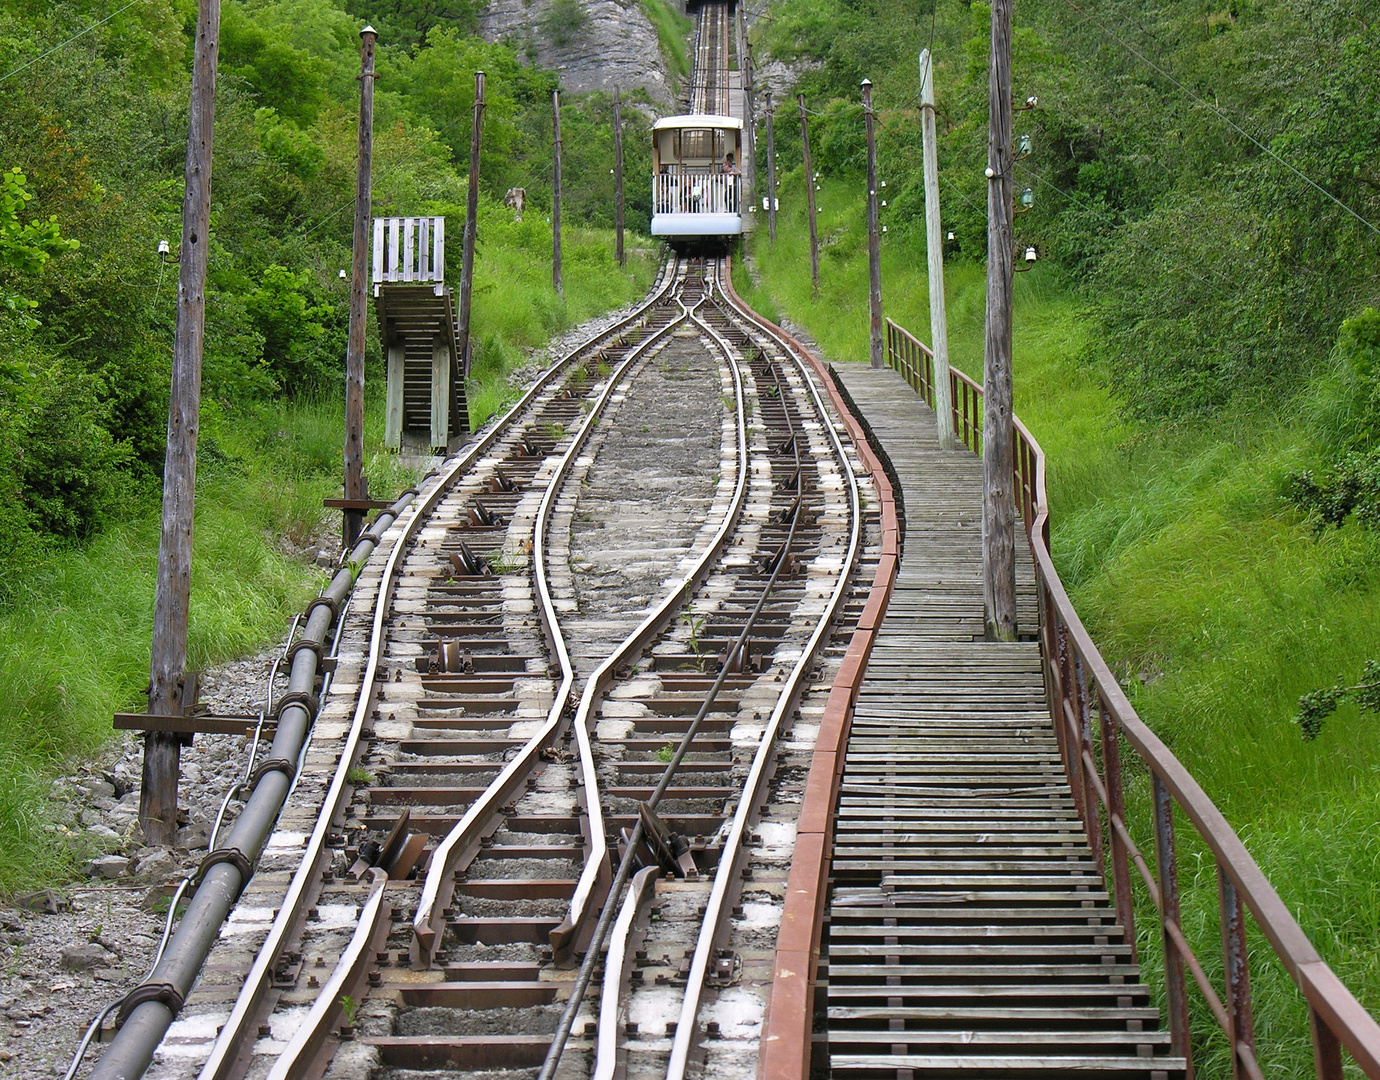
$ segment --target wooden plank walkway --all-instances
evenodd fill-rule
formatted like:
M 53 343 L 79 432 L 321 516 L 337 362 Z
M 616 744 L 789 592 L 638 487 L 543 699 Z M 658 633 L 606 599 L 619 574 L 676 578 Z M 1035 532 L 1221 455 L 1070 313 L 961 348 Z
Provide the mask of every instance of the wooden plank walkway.
M 980 537 L 981 463 L 968 450 L 939 451 L 933 414 L 895 372 L 844 364 L 838 374 L 893 461 L 904 494 L 906 522 L 900 574 L 855 711 L 839 797 L 824 942 L 830 1075 L 845 1077 L 1050 1077 L 1068 1075 L 1167 1080 L 1182 1073 L 1117 920 L 1069 791 L 1045 699 L 1038 642 L 984 643 Z M 1027 558 L 1020 558 L 1018 578 L 1021 636 L 1036 632 L 1033 574 Z

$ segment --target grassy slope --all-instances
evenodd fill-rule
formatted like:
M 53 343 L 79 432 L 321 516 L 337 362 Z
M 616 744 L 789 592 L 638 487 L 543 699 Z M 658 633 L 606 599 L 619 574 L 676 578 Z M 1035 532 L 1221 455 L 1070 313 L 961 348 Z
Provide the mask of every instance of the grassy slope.
M 145 498 L 83 549 L 55 553 L 33 578 L 24 602 L 0 613 L 0 685 L 5 691 L 0 723 L 0 894 L 63 879 L 93 847 L 85 837 L 66 837 L 54 844 L 41 794 L 46 779 L 111 738 L 112 712 L 137 709 L 146 683 L 159 526 L 157 505 Z M 189 654 L 192 668 L 255 652 L 282 637 L 287 617 L 303 607 L 323 578 L 315 568 L 280 551 L 280 542 L 301 546 L 335 526 L 321 499 L 337 493 L 344 418 L 338 400 L 292 405 L 272 403 L 227 414 L 211 402 L 204 403 Z M 484 232 L 476 263 L 475 329 L 479 339 L 481 388 L 470 399 L 476 423 L 514 394 L 505 381 L 509 367 L 571 325 L 642 296 L 656 268 L 648 261 L 633 261 L 626 272 L 611 272 L 611 234 L 566 229 L 565 299 L 556 298 L 549 281 L 550 231 L 536 215 L 525 233 L 498 219 Z M 381 380 L 371 380 L 365 438 L 371 491 L 385 497 L 413 482 L 394 456 L 382 452 Z
M 693 22 L 683 14 L 678 4 L 673 4 L 665 0 L 641 0 L 641 7 L 656 31 L 661 52 L 675 82 L 687 80 L 692 72 L 687 37 L 693 29 Z
M 1380 655 L 1380 542 L 1352 526 L 1316 538 L 1275 495 L 1277 479 L 1307 446 L 1301 424 L 1256 416 L 1167 431 L 1149 431 L 1122 423 L 1092 368 L 1075 364 L 1086 334 L 1076 300 L 1061 288 L 1053 267 L 1018 276 L 1014 364 L 1016 408 L 1047 451 L 1055 557 L 1080 613 L 1113 667 L 1124 676 L 1138 710 L 1180 757 L 1227 816 L 1325 956 L 1369 1008 L 1380 1011 L 1380 725 L 1349 708 L 1332 719 L 1318 743 L 1304 744 L 1290 720 L 1300 693 L 1359 673 L 1363 659 Z M 862 207 L 827 182 L 822 195 L 820 235 L 837 238 L 821 255 L 821 296 L 811 302 L 804 221 L 779 218 L 779 240 L 770 251 L 761 231 L 754 246 L 762 279 L 751 300 L 803 323 L 835 361 L 867 359 L 866 258 Z M 978 266 L 946 268 L 951 348 L 956 365 L 981 378 L 985 271 Z M 1279 1075 L 1304 1071 L 1309 1059 L 1301 1011 L 1278 973 L 1256 972 L 1261 1043 L 1284 1051 Z M 892 243 L 883 255 L 883 297 L 886 314 L 927 341 L 930 325 L 923 253 Z M 1213 867 L 1186 838 L 1180 872 L 1192 890 L 1186 919 L 1208 967 L 1218 965 Z M 1133 811 L 1144 821 L 1149 782 L 1133 775 Z M 1220 1047 L 1205 1050 L 1220 1075 Z

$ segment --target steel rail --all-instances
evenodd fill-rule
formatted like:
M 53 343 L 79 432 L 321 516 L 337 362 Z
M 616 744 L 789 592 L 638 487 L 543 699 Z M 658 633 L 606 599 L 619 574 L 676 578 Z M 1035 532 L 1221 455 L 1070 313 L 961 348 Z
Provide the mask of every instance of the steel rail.
M 363 976 L 369 953 L 391 911 L 383 899 L 388 877 L 386 870 L 374 866 L 369 872 L 371 884 L 369 896 L 361 908 L 354 933 L 308 1014 L 268 1073 L 267 1080 L 300 1080 L 321 1048 L 330 1026 L 344 1011 L 343 994 Z
M 644 823 L 640 818 L 634 825 L 580 969 L 553 1039 L 537 1080 L 553 1080 L 595 968 L 599 953 L 610 930 L 622 890 L 631 874 L 636 851 L 644 836 Z M 696 735 L 747 640 L 785 564 L 801 516 L 796 507 L 782 552 L 757 602 L 747 618 L 736 642 L 727 648 L 724 662 L 646 805 L 654 810 L 661 800 L 694 741 Z M 621 964 L 613 965 L 606 962 L 597 1041 L 596 1076 L 606 1076 L 616 1058 L 616 1031 L 611 1040 L 602 1026 L 615 1011 L 621 983 Z M 737 362 L 732 359 L 736 350 L 718 331 L 694 313 L 712 294 L 713 278 L 708 276 L 706 294 L 686 315 L 707 333 L 728 358 L 738 386 L 742 384 Z M 739 395 L 739 440 L 740 448 L 739 491 L 743 490 L 748 470 L 741 391 Z M 729 522 L 727 518 L 713 550 L 705 553 L 705 562 L 723 544 Z M 610 950 L 618 955 L 627 947 L 623 939 L 616 939 Z M 615 1006 L 611 1013 L 602 1006 L 602 1001 L 613 1000 Z M 629 930 L 632 926 L 631 916 L 624 925 Z
M 825 429 L 846 481 L 851 519 L 849 543 L 832 595 L 800 657 L 791 672 L 762 735 L 718 863 L 693 957 L 667 1069 L 668 1080 L 681 1080 L 685 1075 L 698 1032 L 700 1003 L 705 980 L 722 928 L 723 915 L 730 907 L 730 890 L 739 886 L 738 863 L 743 851 L 742 840 L 769 773 L 769 764 L 784 717 L 796 706 L 806 673 L 814 664 L 819 650 L 837 617 L 850 587 L 850 579 L 862 547 L 862 520 L 858 479 L 805 362 L 785 339 L 765 330 L 794 362 Z M 746 318 L 736 304 L 733 309 Z
M 257 1016 L 271 984 L 271 974 L 278 956 L 306 913 L 305 896 L 318 873 L 331 823 L 343 805 L 348 784 L 346 774 L 353 764 L 372 702 L 393 588 L 407 546 L 455 482 L 473 466 L 550 384 L 599 341 L 619 335 L 639 320 L 670 288 L 675 274 L 664 275 L 662 288 L 626 318 L 600 332 L 549 369 L 482 437 L 450 461 L 394 542 L 382 574 L 376 599 L 366 665 L 346 741 L 318 820 L 267 937 L 256 956 L 244 986 L 199 1075 L 200 1080 L 229 1080 L 241 1049 L 248 1039 L 247 1028 Z M 134 1080 L 145 1072 L 152 1054 L 171 1020 L 171 1015 L 147 1051 L 147 1060 L 136 1070 L 102 1076 L 98 1080 Z M 195 966 L 199 971 L 211 942 Z
M 619 1015 L 622 989 L 628 974 L 628 946 L 637 914 L 660 874 L 660 867 L 650 866 L 638 871 L 632 878 L 632 883 L 623 901 L 604 962 L 604 973 L 597 1026 L 594 1069 L 590 1080 L 613 1080 L 617 1069 Z
M 561 668 L 561 680 L 545 722 L 470 807 L 433 852 L 412 926 L 416 955 L 413 962 L 422 969 L 430 965 L 441 933 L 445 910 L 456 864 L 478 845 L 480 837 L 492 823 L 499 808 L 523 782 L 542 749 L 555 739 L 567 711 L 575 676 L 547 582 L 545 533 L 553 505 L 573 464 L 628 371 L 656 344 L 681 323 L 682 315 L 639 342 L 608 376 L 607 385 L 575 434 L 547 483 L 533 527 L 533 576 L 537 586 L 539 609 L 549 642 Z M 603 824 L 591 752 L 581 746 L 581 768 L 586 791 L 595 794 L 586 798 L 586 818 L 590 834 L 590 854 L 586 867 L 602 860 Z
M 720 553 L 738 519 L 747 496 L 750 473 L 742 376 L 728 343 L 719 339 L 734 382 L 737 443 L 737 475 L 733 497 L 714 537 L 689 573 L 683 575 L 675 587 L 667 592 L 660 603 L 624 641 L 621 645 L 596 668 L 587 681 L 572 724 L 583 755 L 589 742 L 589 728 L 594 709 L 616 670 L 653 641 L 683 602 L 686 594 L 701 583 Z M 595 890 L 599 876 L 606 873 L 607 840 L 601 829 L 595 843 L 599 858 L 587 861 L 572 897 L 567 918 L 551 934 L 552 945 L 557 951 L 577 947 L 590 918 Z M 702 300 L 686 310 L 681 319 L 688 318 Z M 590 747 L 589 752 L 592 772 L 592 751 Z
M 610 892 L 602 909 L 587 950 L 537 1080 L 554 1080 L 571 1031 L 596 967 L 599 954 L 613 923 L 621 892 L 631 875 L 638 848 L 645 836 L 645 824 L 640 815 L 626 843 Z M 646 801 L 646 806 L 655 811 L 687 753 L 743 648 L 787 560 L 783 557 L 777 560 L 770 577 L 734 644 L 728 647 L 723 664 L 654 790 Z M 792 515 L 791 526 L 785 546 L 788 551 L 801 515 L 798 507 Z
M 156 1050 L 191 991 L 229 913 L 249 879 L 294 782 L 296 769 L 266 769 L 255 784 L 224 846 L 209 853 L 202 865 L 201 881 L 175 933 L 147 980 L 125 997 L 124 1022 L 91 1073 L 92 1080 L 135 1080 L 146 1072 Z M 407 492 L 382 514 L 351 551 L 349 565 L 339 570 L 324 593 L 311 604 L 300 641 L 309 644 L 295 649 L 290 670 L 289 692 L 280 702 L 270 761 L 296 764 L 314 721 L 314 711 L 307 706 L 316 683 L 322 645 L 355 583 L 355 568 L 368 560 L 398 517 L 414 503 L 415 492 Z

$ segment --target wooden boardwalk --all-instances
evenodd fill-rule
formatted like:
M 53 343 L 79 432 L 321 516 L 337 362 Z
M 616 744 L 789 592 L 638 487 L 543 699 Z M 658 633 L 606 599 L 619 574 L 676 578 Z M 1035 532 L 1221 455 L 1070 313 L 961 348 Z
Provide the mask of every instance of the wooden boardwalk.
M 1038 642 L 984 643 L 980 539 L 981 463 L 969 450 L 939 451 L 933 415 L 895 372 L 846 364 L 838 375 L 892 460 L 903 491 L 906 515 L 902 566 L 854 714 L 838 806 L 822 962 L 827 976 L 827 1054 L 831 1076 L 897 1078 L 928 1076 L 1054 1077 L 1068 1074 L 1166 1079 L 1183 1072 L 1183 1059 L 1174 1058 L 1092 855 L 1063 770 L 1045 697 Z M 1018 541 L 1021 637 L 1036 635 L 1033 573 Z

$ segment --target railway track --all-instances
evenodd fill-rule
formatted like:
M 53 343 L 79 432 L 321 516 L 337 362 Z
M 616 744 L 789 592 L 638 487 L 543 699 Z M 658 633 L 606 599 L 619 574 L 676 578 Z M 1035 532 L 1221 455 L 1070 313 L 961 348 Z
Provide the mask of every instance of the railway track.
M 857 618 L 852 576 L 867 543 L 858 482 L 850 456 L 797 349 L 751 322 L 723 293 L 719 261 L 672 261 L 644 307 L 563 360 L 503 420 L 424 488 L 375 578 L 358 583 L 375 610 L 345 627 L 333 685 L 293 800 L 208 964 L 195 1000 L 172 1030 L 149 1076 L 479 1075 L 512 1069 L 566 1076 L 684 1076 L 717 1050 L 751 1073 L 755 1047 L 735 1044 L 706 1010 L 722 993 L 760 1016 L 770 978 L 770 944 L 745 933 L 741 892 L 757 867 L 772 866 L 755 909 L 778 912 L 790 846 L 759 821 L 765 806 L 800 801 L 811 730 L 795 731 L 808 691 L 827 690 L 834 630 Z M 697 480 L 675 520 L 649 532 L 645 513 L 608 512 L 604 489 L 645 459 L 693 439 L 682 419 L 696 396 L 718 416 L 669 488 Z M 641 569 L 640 589 L 621 589 L 590 556 L 602 546 Z
M 731 5 L 724 3 L 703 3 L 697 19 L 694 47 L 694 62 L 690 100 L 690 113 L 724 115 L 730 115 L 729 79 L 730 31 L 732 22 Z

